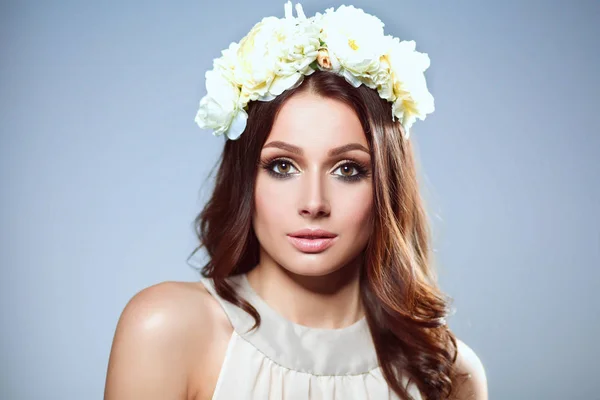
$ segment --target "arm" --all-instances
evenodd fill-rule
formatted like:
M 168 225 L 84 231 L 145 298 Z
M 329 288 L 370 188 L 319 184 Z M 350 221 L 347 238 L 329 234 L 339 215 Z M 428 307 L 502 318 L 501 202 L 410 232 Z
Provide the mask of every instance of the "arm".
M 159 399 L 186 399 L 189 369 L 189 356 L 186 357 L 186 342 L 189 335 L 189 328 L 184 310 L 186 309 L 185 291 L 177 282 L 164 282 L 145 289 L 134 296 L 126 306 L 118 322 L 110 355 L 105 388 L 105 400 L 140 399 L 148 400 Z
M 465 378 L 460 378 L 459 382 L 454 382 L 453 392 L 450 398 L 452 400 L 488 400 L 487 381 L 484 368 L 482 363 L 474 351 L 462 341 L 457 338 L 458 353 L 456 363 L 456 367 L 461 374 L 468 374 L 469 376 Z

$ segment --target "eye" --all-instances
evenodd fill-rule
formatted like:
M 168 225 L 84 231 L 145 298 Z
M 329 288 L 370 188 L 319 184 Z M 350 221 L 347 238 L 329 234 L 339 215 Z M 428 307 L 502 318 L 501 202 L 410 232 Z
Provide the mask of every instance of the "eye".
M 356 162 L 351 161 L 347 160 L 347 161 L 340 165 L 336 170 L 341 170 L 343 174 L 339 175 L 335 174 L 340 177 L 340 179 L 344 180 L 348 182 L 355 182 L 360 180 L 369 176 L 368 169 L 363 165 Z M 357 174 L 352 174 L 353 169 L 357 171 Z
M 280 179 L 285 179 L 290 178 L 292 174 L 290 170 L 295 168 L 290 160 L 282 158 L 277 158 L 279 159 L 268 160 L 260 162 L 262 168 L 268 173 L 275 178 Z
M 358 166 L 352 163 L 347 163 L 343 164 L 335 170 L 341 170 L 342 174 L 338 176 L 347 177 L 351 177 L 357 175 L 361 173 Z M 357 171 L 357 174 L 352 174 L 353 170 Z
M 290 161 L 283 159 L 278 159 L 280 160 L 276 160 L 271 163 L 271 169 L 272 171 L 273 167 L 278 167 L 280 171 L 274 171 L 280 174 L 285 175 L 289 174 L 291 172 L 290 169 L 295 169 L 295 168 Z

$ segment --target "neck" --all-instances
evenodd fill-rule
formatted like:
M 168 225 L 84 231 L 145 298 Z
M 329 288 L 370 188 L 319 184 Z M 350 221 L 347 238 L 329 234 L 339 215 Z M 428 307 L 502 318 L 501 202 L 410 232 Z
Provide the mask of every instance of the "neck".
M 267 304 L 285 318 L 297 324 L 314 328 L 329 329 L 339 329 L 349 326 L 361 319 L 364 315 L 364 309 L 360 296 L 359 273 L 359 259 L 338 270 L 323 276 L 309 276 L 292 273 L 271 260 L 267 262 L 262 261 L 253 269 L 247 273 L 247 278 L 253 289 Z

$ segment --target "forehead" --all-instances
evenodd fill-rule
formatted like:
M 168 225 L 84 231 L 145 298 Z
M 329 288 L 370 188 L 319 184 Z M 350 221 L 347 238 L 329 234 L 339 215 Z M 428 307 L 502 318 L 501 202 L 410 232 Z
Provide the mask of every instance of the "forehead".
M 353 142 L 362 144 L 368 149 L 366 137 L 358 116 L 350 106 L 338 100 L 324 97 L 308 92 L 301 92 L 292 96 L 284 103 L 275 119 L 270 133 L 265 143 L 277 140 L 287 142 L 303 148 L 306 152 L 317 154 L 324 153 L 331 148 Z

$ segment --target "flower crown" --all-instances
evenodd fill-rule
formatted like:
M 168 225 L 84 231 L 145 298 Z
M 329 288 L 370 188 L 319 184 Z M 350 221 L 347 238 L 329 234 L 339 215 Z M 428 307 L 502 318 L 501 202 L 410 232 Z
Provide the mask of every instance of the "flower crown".
M 342 76 L 356 88 L 363 84 L 378 91 L 380 97 L 392 103 L 392 121 L 398 119 L 404 128 L 404 137 L 408 140 L 410 128 L 417 119 L 425 120 L 426 115 L 434 111 L 434 100 L 427 88 L 424 72 L 430 65 L 428 54 L 415 51 L 415 41 L 403 41 L 383 33 L 384 24 L 378 18 L 352 6 L 341 5 L 336 11 L 331 8 L 310 18 L 306 17 L 300 4 L 296 4 L 297 18 L 292 15 L 292 4 L 289 0 L 285 5 L 285 18 L 267 17 L 255 25 L 239 43 L 232 42 L 213 63 L 213 69 L 205 73 L 207 94 L 201 99 L 195 121 L 201 129 L 212 129 L 214 136 L 224 135 L 231 140 L 237 140 L 246 127 L 247 119 L 247 106 L 250 101 L 270 101 L 285 91 L 299 86 L 304 78 L 317 70 L 332 71 Z

